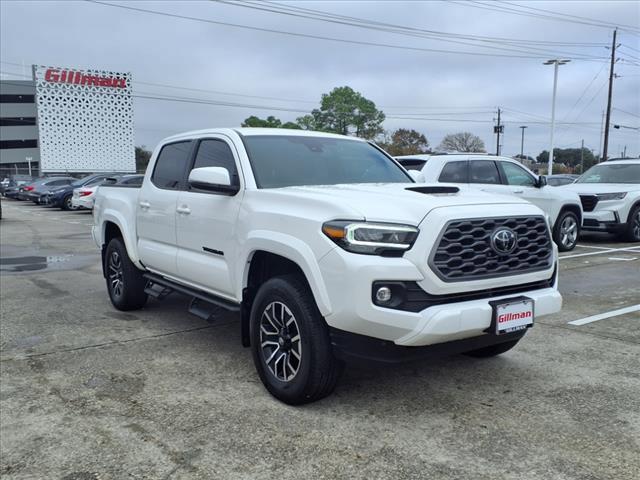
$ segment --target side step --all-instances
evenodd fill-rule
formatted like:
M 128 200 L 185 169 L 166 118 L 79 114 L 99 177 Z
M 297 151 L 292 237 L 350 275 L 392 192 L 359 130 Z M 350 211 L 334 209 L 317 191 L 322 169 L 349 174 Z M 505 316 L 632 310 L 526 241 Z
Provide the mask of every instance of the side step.
M 192 297 L 189 308 L 189 312 L 208 321 L 213 321 L 214 317 L 222 311 L 240 312 L 240 304 L 232 302 L 228 300 L 197 289 L 182 285 L 155 274 L 151 273 L 147 273 L 143 276 L 148 282 L 145 292 L 149 295 L 159 300 L 163 299 L 168 295 L 174 292 Z

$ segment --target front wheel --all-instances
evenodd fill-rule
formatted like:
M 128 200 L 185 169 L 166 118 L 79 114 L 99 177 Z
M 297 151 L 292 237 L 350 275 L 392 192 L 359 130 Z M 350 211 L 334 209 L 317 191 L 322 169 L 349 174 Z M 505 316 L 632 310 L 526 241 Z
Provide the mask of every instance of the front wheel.
M 640 205 L 634 207 L 631 211 L 627 222 L 627 226 L 625 234 L 625 240 L 632 242 L 640 242 Z
M 120 238 L 114 238 L 109 243 L 106 250 L 105 261 L 105 267 L 107 287 L 110 299 L 113 305 L 118 309 L 124 311 L 139 309 L 143 307 L 147 300 L 148 296 L 145 292 L 146 281 L 143 277 L 142 273 L 130 260 L 125 246 Z
M 553 238 L 558 247 L 559 251 L 569 251 L 574 249 L 577 243 L 580 227 L 579 219 L 576 214 L 570 211 L 565 211 L 560 214 L 557 219 L 554 227 Z
M 258 291 L 252 306 L 250 318 L 250 334 L 253 359 L 261 381 L 272 395 L 283 402 L 292 405 L 298 405 L 315 401 L 327 396 L 333 391 L 341 373 L 343 365 L 333 355 L 328 328 L 304 279 L 296 275 L 287 275 L 273 278 L 264 283 Z

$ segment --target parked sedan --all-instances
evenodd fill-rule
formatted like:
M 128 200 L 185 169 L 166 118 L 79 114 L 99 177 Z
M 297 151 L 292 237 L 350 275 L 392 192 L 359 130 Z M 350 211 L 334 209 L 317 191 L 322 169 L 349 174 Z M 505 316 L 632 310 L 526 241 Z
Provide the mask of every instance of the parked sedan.
M 108 178 L 119 174 L 109 173 L 100 173 L 86 176 L 68 185 L 61 186 L 48 191 L 43 195 L 42 202 L 45 204 L 65 210 L 73 209 L 72 198 L 74 189 L 87 186 L 88 187 L 99 184 Z
M 22 191 L 19 195 L 19 199 L 32 201 L 39 205 L 41 196 L 52 188 L 73 183 L 76 179 L 72 177 L 45 177 L 37 180 L 31 184 L 24 187 Z

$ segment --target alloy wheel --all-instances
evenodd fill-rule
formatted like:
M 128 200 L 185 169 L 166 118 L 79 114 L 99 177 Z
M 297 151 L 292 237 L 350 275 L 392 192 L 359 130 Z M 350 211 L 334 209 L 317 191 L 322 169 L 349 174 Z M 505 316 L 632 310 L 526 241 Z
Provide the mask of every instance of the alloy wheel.
M 260 322 L 260 345 L 263 361 L 270 371 L 278 380 L 286 382 L 291 381 L 299 371 L 302 357 L 302 345 L 299 327 L 295 317 L 289 308 L 283 303 L 278 300 L 267 305 L 262 314 Z
M 563 219 L 560 229 L 560 239 L 562 244 L 565 248 L 569 248 L 574 245 L 577 239 L 578 230 L 578 226 L 575 218 L 571 216 L 567 216 L 567 217 Z
M 122 260 L 119 253 L 116 251 L 112 251 L 109 257 L 108 266 L 109 272 L 108 272 L 111 289 L 113 295 L 117 297 L 121 297 L 123 293 L 124 286 L 123 277 L 123 269 Z
M 640 209 L 638 209 L 633 217 L 632 222 L 632 232 L 633 236 L 636 240 L 640 240 Z

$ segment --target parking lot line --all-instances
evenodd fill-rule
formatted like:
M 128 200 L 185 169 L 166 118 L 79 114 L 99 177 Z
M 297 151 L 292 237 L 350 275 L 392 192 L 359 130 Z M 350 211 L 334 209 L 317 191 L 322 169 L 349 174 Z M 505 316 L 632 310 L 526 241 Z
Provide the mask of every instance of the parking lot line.
M 572 321 L 568 322 L 568 324 L 578 326 L 609 318 L 633 312 L 640 311 L 640 304 L 632 306 L 623 308 L 595 315 Z
M 640 247 L 625 247 L 621 248 L 612 248 L 595 252 L 591 252 L 571 255 L 558 256 L 560 260 L 564 259 L 575 258 L 579 257 L 596 255 L 605 254 L 616 252 L 627 252 L 640 253 Z
M 613 247 L 606 247 L 587 245 L 576 245 L 577 248 L 588 248 L 602 250 L 609 250 Z

